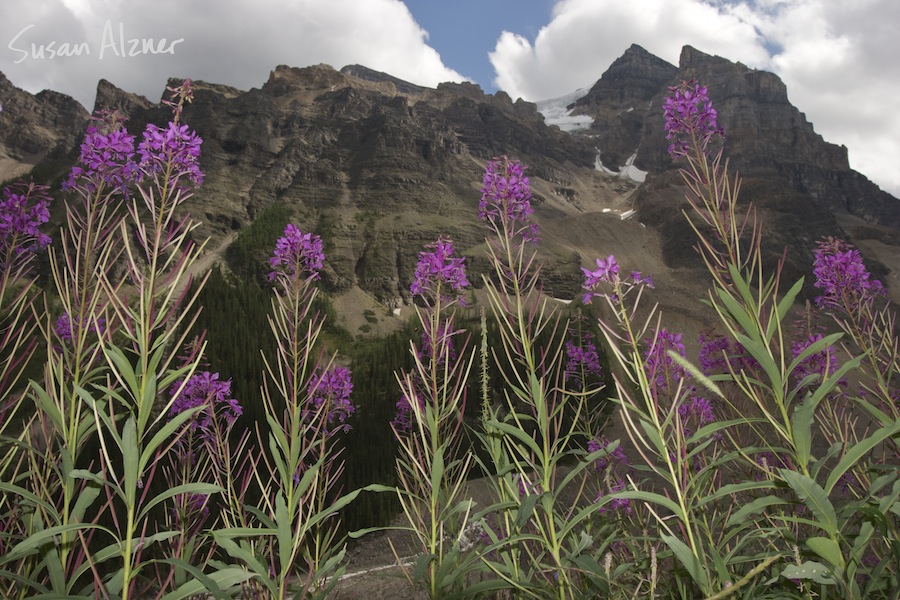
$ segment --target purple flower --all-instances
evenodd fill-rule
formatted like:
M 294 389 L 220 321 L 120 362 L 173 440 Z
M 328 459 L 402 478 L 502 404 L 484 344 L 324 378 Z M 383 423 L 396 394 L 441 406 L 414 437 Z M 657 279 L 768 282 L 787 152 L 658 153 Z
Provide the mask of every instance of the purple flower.
M 699 354 L 699 362 L 701 370 L 705 375 L 710 375 L 724 373 L 728 372 L 729 358 L 731 350 L 731 345 L 729 339 L 724 336 L 715 336 L 708 339 L 702 332 L 698 338 L 698 343 L 700 347 Z
M 350 401 L 353 385 L 351 379 L 351 373 L 347 368 L 340 366 L 334 366 L 320 373 L 315 373 L 308 384 L 308 393 L 317 410 L 326 407 L 325 421 L 329 424 L 339 422 L 343 424 L 340 428 L 346 433 L 350 430 L 350 425 L 346 422 L 349 416 L 355 412 L 355 408 Z
M 585 277 L 583 287 L 588 291 L 584 296 L 584 303 L 590 303 L 592 297 L 597 295 L 593 291 L 599 284 L 606 283 L 615 286 L 618 282 L 619 266 L 614 256 L 610 255 L 607 259 L 597 258 L 596 261 L 597 269 L 593 270 L 581 267 L 581 269 Z
M 595 465 L 595 471 L 600 472 L 607 470 L 616 473 L 626 472 L 632 470 L 626 455 L 620 443 L 615 449 L 603 456 L 597 459 Z M 587 449 L 588 453 L 593 453 L 608 447 L 611 442 L 605 437 L 588 440 Z
M 632 282 L 636 285 L 641 284 L 645 285 L 649 288 L 654 288 L 654 284 L 652 278 L 648 276 L 643 278 L 641 272 L 637 271 L 633 271 L 631 274 Z
M 647 347 L 645 351 L 645 369 L 651 384 L 655 384 L 657 391 L 665 391 L 671 381 L 683 378 L 685 374 L 684 369 L 669 356 L 668 351 L 672 350 L 685 357 L 685 347 L 681 340 L 681 334 L 672 334 L 664 328 L 658 331 L 654 338 L 648 338 L 643 341 Z
M 678 407 L 678 413 L 683 422 L 692 422 L 692 428 L 685 428 L 685 432 L 688 436 L 694 428 L 698 429 L 703 426 L 716 420 L 712 403 L 706 398 L 692 396 L 683 400 Z
M 199 431 L 202 437 L 209 440 L 217 435 L 215 429 L 230 427 L 242 413 L 242 407 L 231 396 L 231 380 L 219 381 L 219 374 L 207 371 L 196 373 L 185 382 L 179 394 L 182 380 L 176 381 L 172 386 L 170 394 L 175 397 L 168 411 L 169 419 L 187 410 L 197 407 L 204 407 L 189 420 L 190 431 Z
M 495 227 L 499 225 L 512 236 L 521 234 L 525 241 L 537 241 L 537 225 L 529 221 L 533 211 L 530 203 L 531 197 L 529 178 L 524 173 L 525 167 L 517 161 L 510 161 L 506 156 L 497 160 L 488 162 L 481 191 L 482 195 L 479 206 L 479 218 Z
M 319 271 L 323 266 L 324 257 L 321 238 L 315 234 L 301 232 L 294 224 L 288 224 L 285 229 L 284 235 L 277 240 L 273 256 L 269 260 L 270 265 L 274 270 L 268 274 L 269 281 L 273 280 L 281 273 L 290 278 L 303 276 L 312 279 L 319 279 Z
M 465 271 L 464 258 L 453 256 L 454 250 L 451 240 L 440 238 L 434 243 L 425 247 L 433 250 L 421 252 L 415 272 L 415 279 L 409 288 L 412 294 L 424 297 L 429 295 L 433 297 L 440 295 L 441 300 L 453 299 L 446 293 L 447 287 L 459 296 L 464 288 L 469 285 Z
M 705 152 L 714 137 L 724 137 L 724 130 L 717 125 L 717 113 L 709 99 L 707 87 L 701 86 L 696 81 L 690 80 L 669 88 L 671 95 L 664 101 L 665 128 L 667 139 L 674 140 L 667 150 L 673 158 L 686 155 L 690 147 L 695 146 Z
M 839 239 L 829 237 L 819 243 L 815 252 L 814 274 L 816 278 L 814 286 L 823 290 L 823 295 L 816 298 L 817 305 L 821 308 L 836 308 L 851 312 L 857 311 L 860 307 L 870 305 L 877 296 L 886 294 L 881 282 L 872 278 L 865 266 L 859 252 L 850 245 Z
M 391 424 L 397 436 L 405 435 L 412 432 L 416 421 L 415 414 L 408 395 L 404 392 L 399 400 L 395 403 L 395 417 L 392 419 Z M 416 391 L 415 399 L 420 410 L 424 410 L 425 405 L 423 396 Z
M 49 220 L 49 187 L 20 181 L 4 189 L 0 203 L 0 268 L 5 268 L 16 261 L 17 257 L 45 248 L 51 241 L 49 237 L 41 232 L 39 228 Z
M 204 175 L 199 166 L 201 138 L 186 125 L 170 122 L 164 129 L 152 124 L 148 124 L 143 134 L 143 139 L 138 148 L 140 159 L 140 167 L 147 175 L 154 176 L 160 174 L 169 177 L 170 181 L 177 182 L 185 175 L 196 188 L 201 185 Z
M 610 255 L 607 259 L 597 258 L 596 261 L 597 269 L 592 271 L 585 268 L 581 269 L 585 277 L 584 288 L 590 288 L 602 282 L 614 284 L 618 277 L 619 270 L 619 266 L 614 256 Z
M 620 514 L 631 515 L 633 511 L 630 499 L 618 498 L 614 498 L 606 505 L 600 508 L 598 512 L 603 514 L 609 511 Z M 614 494 L 626 490 L 626 485 L 624 481 L 620 479 L 609 487 L 609 493 Z M 601 489 L 595 501 L 599 502 L 605 495 Z
M 91 119 L 96 122 L 87 128 L 85 139 L 80 148 L 79 166 L 75 165 L 61 188 L 65 190 L 75 187 L 80 179 L 88 191 L 93 192 L 102 187 L 106 187 L 128 196 L 129 187 L 140 180 L 140 172 L 134 159 L 135 149 L 135 138 L 124 129 L 124 120 L 117 111 L 100 111 Z
M 61 340 L 67 343 L 71 343 L 75 334 L 72 321 L 68 313 L 63 313 L 56 320 L 54 326 L 54 331 Z M 82 329 L 86 328 L 88 332 L 102 336 L 105 330 L 105 320 L 101 317 L 93 318 L 89 316 L 85 316 L 82 321 Z
M 794 374 L 798 382 L 803 381 L 807 376 L 818 375 L 821 380 L 827 377 L 840 367 L 834 347 L 829 346 L 819 352 L 813 353 L 800 362 L 794 370 Z M 821 334 L 809 335 L 806 340 L 792 343 L 792 356 L 795 360 L 811 345 L 824 338 Z M 847 384 L 843 377 L 838 383 L 842 385 Z
M 570 341 L 566 341 L 566 350 L 568 361 L 564 373 L 565 379 L 574 385 L 576 389 L 581 390 L 584 377 L 592 375 L 598 377 L 602 376 L 598 353 L 592 337 L 589 333 L 585 333 L 582 345 L 578 345 Z

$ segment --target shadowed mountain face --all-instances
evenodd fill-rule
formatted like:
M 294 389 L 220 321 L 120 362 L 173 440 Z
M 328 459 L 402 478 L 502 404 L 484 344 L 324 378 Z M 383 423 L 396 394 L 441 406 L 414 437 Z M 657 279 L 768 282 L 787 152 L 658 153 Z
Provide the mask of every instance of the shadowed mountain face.
M 17 88 L 1 73 L 0 74 L 0 164 L 0 182 L 28 173 L 36 165 L 44 161 L 67 161 L 72 159 L 66 155 L 82 141 L 89 116 L 88 112 L 74 99 L 66 95 L 46 90 L 34 95 Z
M 322 234 L 328 259 L 324 283 L 335 293 L 359 288 L 391 306 L 405 303 L 419 251 L 444 234 L 467 256 L 475 277 L 487 269 L 482 253 L 485 231 L 476 216 L 485 161 L 504 154 L 529 166 L 541 239 L 544 283 L 551 294 L 570 299 L 578 294 L 582 277 L 578 267 L 613 252 L 635 268 L 672 272 L 673 279 L 688 281 L 699 265 L 683 214 L 683 185 L 667 152 L 661 105 L 669 87 L 692 77 L 706 85 L 727 134 L 725 152 L 745 180 L 741 198 L 758 206 L 772 265 L 787 250 L 786 276 L 809 274 L 815 240 L 825 235 L 843 235 L 858 243 L 871 259 L 883 260 L 898 243 L 900 202 L 848 167 L 846 149 L 825 142 L 789 101 L 785 85 L 774 75 L 685 47 L 677 68 L 634 45 L 610 66 L 589 92 L 569 106 L 569 114 L 592 121 L 589 127 L 570 134 L 547 124 L 535 104 L 512 100 L 503 92 L 487 96 L 477 85 L 448 83 L 427 89 L 354 64 L 339 71 L 325 65 L 302 68 L 277 67 L 261 89 L 243 90 L 196 81 L 194 103 L 185 109 L 184 120 L 203 137 L 201 165 L 207 174 L 204 185 L 187 207 L 203 223 L 197 234 L 212 237 L 212 247 L 249 225 L 271 206 L 287 207 L 300 228 Z M 80 141 L 88 116 L 72 99 L 50 92 L 29 96 L 0 77 L 0 161 L 23 168 L 61 149 L 71 152 Z M 138 134 L 147 122 L 164 123 L 169 114 L 163 106 L 100 82 L 95 109 L 116 108 L 130 115 L 129 130 Z M 649 174 L 642 183 L 606 168 L 630 164 Z M 875 271 L 884 278 L 890 267 L 874 262 Z M 31 115 L 25 126 L 12 126 L 26 112 Z M 633 208 L 638 212 L 626 221 L 619 217 Z

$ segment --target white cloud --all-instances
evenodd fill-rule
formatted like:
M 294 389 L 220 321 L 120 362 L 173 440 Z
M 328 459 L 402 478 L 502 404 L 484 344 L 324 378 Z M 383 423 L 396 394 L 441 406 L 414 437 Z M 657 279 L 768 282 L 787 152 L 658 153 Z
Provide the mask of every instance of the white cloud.
M 657 56 L 676 65 L 683 45 L 689 44 L 707 53 L 716 54 L 754 66 L 764 66 L 768 57 L 761 38 L 751 25 L 730 14 L 697 0 L 561 0 L 555 5 L 551 22 L 541 29 L 532 43 L 522 36 L 507 31 L 501 35 L 490 58 L 497 74 L 495 83 L 514 97 L 521 97 L 533 101 L 562 95 L 578 88 L 592 85 L 616 58 L 634 42 Z
M 91 109 L 97 81 L 103 77 L 121 88 L 159 100 L 168 77 L 190 77 L 247 89 L 264 84 L 270 70 L 280 64 L 301 67 L 324 62 L 338 69 L 348 64 L 358 63 L 419 84 L 433 86 L 442 81 L 465 79 L 455 71 L 445 66 L 437 52 L 427 44 L 427 35 L 400 0 L 252 0 L 194 0 L 164 0 L 142 3 L 113 0 L 8 0 L 0 6 L 0 70 L 18 86 L 33 92 L 47 88 L 68 93 Z M 119 22 L 123 26 L 126 39 L 154 38 L 155 42 L 183 39 L 170 53 L 118 57 L 108 47 L 100 60 L 105 31 L 119 39 Z M 49 46 L 50 42 L 88 43 L 90 56 L 33 59 L 30 55 L 32 44 Z M 16 64 L 24 55 L 7 47 L 19 32 L 33 24 L 13 45 L 29 54 L 28 58 Z
M 790 101 L 802 111 L 827 141 L 848 146 L 851 166 L 896 196 L 900 196 L 900 111 L 896 111 L 895 100 L 900 94 L 900 38 L 900 3 L 895 0 L 860 0 L 851 3 L 826 0 L 573 0 L 557 0 L 550 23 L 543 27 L 532 42 L 520 35 L 504 31 L 490 56 L 497 75 L 495 83 L 511 95 L 534 101 L 559 96 L 594 83 L 617 57 L 633 43 L 676 65 L 683 45 L 692 45 L 701 51 L 777 73 L 787 85 Z

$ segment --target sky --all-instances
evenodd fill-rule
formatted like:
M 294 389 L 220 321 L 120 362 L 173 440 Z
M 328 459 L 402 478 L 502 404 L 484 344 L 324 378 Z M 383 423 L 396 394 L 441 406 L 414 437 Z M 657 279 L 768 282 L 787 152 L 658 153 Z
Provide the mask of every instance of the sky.
M 900 115 L 895 100 L 900 94 L 900 2 L 892 0 L 464 0 L 4 0 L 0 5 L 0 70 L 16 86 L 33 93 L 46 89 L 67 93 L 91 109 L 98 80 L 104 78 L 123 89 L 159 101 L 168 77 L 189 77 L 246 89 L 261 87 L 277 64 L 299 67 L 323 63 L 339 68 L 356 63 L 432 88 L 442 81 L 473 81 L 490 94 L 499 90 L 532 101 L 558 97 L 592 85 L 633 42 L 676 66 L 683 45 L 776 73 L 787 85 L 789 98 L 828 142 L 848 146 L 851 166 L 900 198 Z

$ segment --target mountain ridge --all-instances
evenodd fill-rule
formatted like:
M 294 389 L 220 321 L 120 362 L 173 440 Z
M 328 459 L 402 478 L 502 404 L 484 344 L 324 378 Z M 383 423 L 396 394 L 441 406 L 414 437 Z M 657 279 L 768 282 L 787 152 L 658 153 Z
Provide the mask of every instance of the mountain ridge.
M 286 207 L 299 226 L 324 236 L 329 259 L 323 278 L 328 289 L 339 294 L 358 289 L 390 308 L 409 304 L 409 287 L 420 248 L 441 235 L 450 235 L 467 258 L 475 282 L 488 268 L 483 256 L 484 231 L 477 219 L 480 180 L 486 161 L 505 154 L 530 166 L 536 218 L 542 229 L 541 259 L 545 261 L 544 284 L 552 295 L 566 299 L 578 296 L 582 267 L 598 256 L 643 248 L 642 260 L 672 271 L 674 280 L 700 270 L 681 210 L 685 204 L 677 165 L 667 156 L 661 106 L 669 85 L 694 77 L 708 86 L 726 132 L 725 152 L 745 180 L 743 199 L 756 205 L 766 228 L 769 267 L 787 253 L 785 275 L 795 277 L 809 273 L 815 241 L 825 235 L 839 235 L 860 243 L 879 275 L 897 277 L 888 249 L 899 246 L 900 202 L 848 167 L 846 150 L 824 141 L 788 99 L 786 87 L 777 76 L 685 47 L 677 67 L 633 44 L 568 111 L 591 121 L 588 128 L 568 133 L 548 122 L 535 103 L 512 99 L 505 93 L 487 94 L 473 83 L 444 83 L 429 89 L 359 65 L 292 67 L 278 65 L 261 87 L 246 90 L 195 80 L 195 101 L 184 109 L 184 119 L 204 140 L 200 164 L 207 174 L 205 184 L 186 206 L 202 223 L 197 235 L 211 237 L 213 246 L 250 226 L 261 214 L 275 206 Z M 94 109 L 118 109 L 129 114 L 129 130 L 138 134 L 147 122 L 165 123 L 168 108 L 100 81 Z M 58 97 L 20 98 L 39 104 L 45 116 L 52 106 L 68 106 L 66 117 L 82 128 L 79 135 L 71 123 L 47 138 L 46 148 L 76 148 L 88 118 Z M 599 167 L 629 164 L 649 173 L 644 183 Z M 0 150 L 12 156 L 17 150 L 15 138 L 0 137 Z M 0 77 L 0 100 L 5 102 L 11 85 Z

